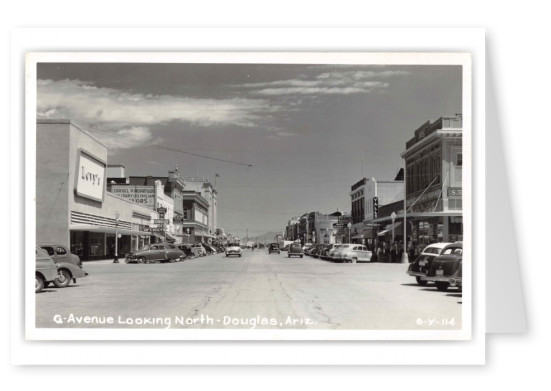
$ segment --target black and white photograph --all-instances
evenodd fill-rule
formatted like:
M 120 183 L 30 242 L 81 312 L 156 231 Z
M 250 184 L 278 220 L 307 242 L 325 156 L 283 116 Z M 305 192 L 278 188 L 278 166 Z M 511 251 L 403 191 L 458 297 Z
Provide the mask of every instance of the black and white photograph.
M 388 53 L 195 53 L 167 54 L 31 53 L 27 58 L 27 127 L 34 136 L 26 153 L 31 156 L 34 186 L 33 224 L 25 226 L 35 250 L 35 280 L 34 291 L 27 276 L 27 339 L 153 339 L 258 339 L 469 340 L 471 336 L 472 269 L 471 204 L 471 58 L 469 53 Z

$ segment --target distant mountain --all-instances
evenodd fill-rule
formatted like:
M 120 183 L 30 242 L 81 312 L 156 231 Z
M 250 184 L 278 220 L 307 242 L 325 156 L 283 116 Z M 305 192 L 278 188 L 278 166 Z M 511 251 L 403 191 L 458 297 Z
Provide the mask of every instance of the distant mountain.
M 267 232 L 260 235 L 254 237 L 250 237 L 249 241 L 252 241 L 260 243 L 264 243 L 264 242 L 268 243 L 275 242 L 275 239 L 277 235 L 282 235 L 282 231 L 274 232 L 276 231 L 272 232 Z

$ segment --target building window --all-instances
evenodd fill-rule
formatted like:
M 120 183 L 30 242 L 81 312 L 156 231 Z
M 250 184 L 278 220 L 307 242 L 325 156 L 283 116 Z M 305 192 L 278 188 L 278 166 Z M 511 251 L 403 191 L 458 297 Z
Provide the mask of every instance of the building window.
M 458 153 L 457 155 L 456 162 L 456 166 L 458 167 L 462 167 L 462 153 Z

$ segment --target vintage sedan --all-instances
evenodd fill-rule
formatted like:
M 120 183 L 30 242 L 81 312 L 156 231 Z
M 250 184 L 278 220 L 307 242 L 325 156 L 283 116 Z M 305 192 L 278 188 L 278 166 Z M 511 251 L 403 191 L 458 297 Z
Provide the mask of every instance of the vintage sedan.
M 242 255 L 242 250 L 240 246 L 238 245 L 230 245 L 226 248 L 225 253 L 226 257 L 232 256 L 236 256 L 241 257 Z
M 288 256 L 289 259 L 292 256 L 298 256 L 301 258 L 303 258 L 303 253 L 302 248 L 300 243 L 293 243 L 289 245 Z
M 184 260 L 186 256 L 184 252 L 176 247 L 176 245 L 169 243 L 154 243 L 156 244 L 146 245 L 140 250 L 131 252 L 125 255 L 125 263 L 148 263 L 159 262 L 163 263 L 170 262 L 175 262 Z
M 58 277 L 53 282 L 56 287 L 61 288 L 67 287 L 70 284 L 71 280 L 76 283 L 77 278 L 84 278 L 89 274 L 83 270 L 82 262 L 78 256 L 69 252 L 65 246 L 57 244 L 46 243 L 42 243 L 37 245 L 48 253 L 48 254 L 57 266 L 58 270 Z M 45 282 L 45 287 L 49 286 L 49 282 Z
M 58 273 L 56 265 L 48 253 L 38 246 L 36 246 L 35 251 L 36 260 L 35 273 L 35 293 L 41 292 L 45 286 L 45 284 L 54 281 L 58 277 Z
M 458 287 L 461 291 L 462 287 L 461 281 L 462 277 L 462 256 L 463 248 L 461 242 L 457 242 L 447 246 L 442 250 L 441 254 L 432 261 L 431 268 L 427 273 L 426 280 L 434 282 L 438 290 L 445 291 L 451 286 Z
M 442 250 L 452 243 L 434 243 L 425 247 L 421 253 L 408 267 L 407 274 L 416 278 L 417 284 L 421 286 L 425 286 L 429 283 L 426 279 L 427 273 L 431 266 L 432 262 L 437 256 L 441 254 Z
M 372 252 L 368 250 L 365 245 L 357 244 L 351 244 L 344 245 L 334 252 L 334 259 L 339 260 L 345 263 L 370 262 L 372 257 Z
M 276 253 L 280 254 L 280 248 L 278 243 L 270 243 L 268 247 L 269 254 L 271 254 L 273 252 L 278 252 Z

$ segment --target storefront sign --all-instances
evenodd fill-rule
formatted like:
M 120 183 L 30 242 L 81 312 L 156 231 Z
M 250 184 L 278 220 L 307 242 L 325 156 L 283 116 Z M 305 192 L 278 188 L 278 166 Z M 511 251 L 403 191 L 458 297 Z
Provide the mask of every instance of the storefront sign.
M 105 182 L 106 164 L 98 159 L 80 149 L 77 161 L 78 166 L 76 175 L 75 190 L 77 195 L 97 201 L 102 202 L 104 198 Z
M 150 209 L 154 209 L 155 195 L 155 188 L 152 186 L 119 185 L 118 185 L 112 185 L 111 188 L 111 192 L 116 195 L 120 197 L 141 205 L 146 207 Z
M 448 188 L 447 194 L 449 198 L 461 198 L 462 196 L 462 188 L 453 187 L 449 187 L 451 188 Z

